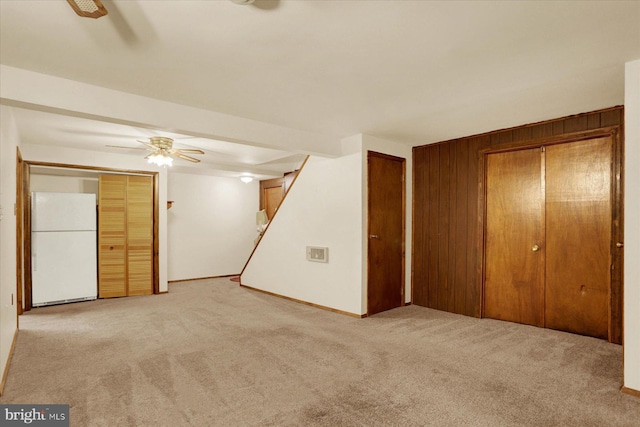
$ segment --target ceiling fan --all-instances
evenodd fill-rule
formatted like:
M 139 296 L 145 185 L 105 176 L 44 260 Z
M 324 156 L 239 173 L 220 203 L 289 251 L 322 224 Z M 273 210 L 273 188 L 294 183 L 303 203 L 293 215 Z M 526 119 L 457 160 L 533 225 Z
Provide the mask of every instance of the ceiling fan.
M 148 148 L 142 148 L 108 145 L 108 147 L 145 150 L 151 152 L 145 158 L 148 162 L 157 164 L 158 166 L 171 165 L 173 161 L 173 157 L 175 157 L 195 163 L 199 163 L 201 160 L 186 154 L 205 154 L 205 152 L 199 149 L 181 149 L 173 148 L 173 138 L 155 136 L 149 138 L 149 141 L 137 140 Z
M 97 18 L 107 15 L 109 13 L 100 0 L 67 0 L 67 1 L 78 15 L 82 17 Z M 277 0 L 273 0 L 268 2 L 263 2 L 259 3 L 254 0 L 229 0 L 232 2 L 239 5 L 251 5 L 260 9 L 264 9 L 266 10 L 276 8 L 278 4 Z
M 97 18 L 104 16 L 108 14 L 108 12 L 100 0 L 67 0 L 67 1 L 78 15 L 82 17 Z

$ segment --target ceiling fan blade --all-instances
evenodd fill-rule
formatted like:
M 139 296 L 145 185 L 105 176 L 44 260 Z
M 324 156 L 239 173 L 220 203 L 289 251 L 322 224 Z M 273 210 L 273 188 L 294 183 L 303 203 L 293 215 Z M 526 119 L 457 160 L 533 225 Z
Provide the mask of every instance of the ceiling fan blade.
M 149 149 L 145 148 L 135 147 L 126 146 L 108 145 L 104 145 L 107 147 L 114 148 L 118 148 L 136 150 L 143 150 L 147 151 Z
M 202 150 L 198 149 L 174 149 L 174 152 L 185 153 L 201 154 L 205 154 L 206 153 Z
M 120 139 L 125 138 L 128 140 L 131 139 L 135 139 L 139 135 L 131 135 L 125 134 L 121 132 L 111 132 L 97 131 L 82 129 L 58 129 L 58 131 L 69 134 L 76 135 L 82 135 L 88 137 L 93 136 L 97 137 L 120 138 Z
M 190 161 L 195 163 L 199 163 L 200 161 L 201 160 L 185 155 L 184 155 L 178 152 L 174 152 L 173 155 L 179 158 Z
M 97 18 L 104 16 L 108 14 L 108 12 L 101 2 L 100 0 L 67 0 L 67 1 L 78 15 L 82 17 Z

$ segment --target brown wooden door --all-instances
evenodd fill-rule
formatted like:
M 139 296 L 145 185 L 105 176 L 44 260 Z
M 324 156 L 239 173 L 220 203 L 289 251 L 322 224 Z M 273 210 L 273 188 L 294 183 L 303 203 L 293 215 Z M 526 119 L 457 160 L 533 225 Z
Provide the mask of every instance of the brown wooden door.
M 485 254 L 485 316 L 582 334 L 607 339 L 609 335 L 610 315 L 612 198 L 611 174 L 612 156 L 612 139 L 607 137 L 548 146 L 549 147 L 487 155 L 486 227 Z
M 153 294 L 153 181 L 151 176 L 127 176 L 126 232 L 127 238 L 127 270 L 128 290 L 127 295 Z
M 541 175 L 541 149 L 527 150 L 488 155 L 487 166 L 485 269 L 485 316 L 497 319 L 539 326 L 544 326 L 544 258 L 542 254 L 544 230 L 543 218 L 544 212 L 544 199 Z M 536 251 L 534 245 L 538 245 L 540 249 Z
M 284 196 L 284 182 L 283 178 L 276 178 L 267 180 L 260 181 L 260 210 L 266 210 L 267 217 L 271 221 Z
M 367 313 L 371 315 L 403 305 L 404 285 L 404 181 L 405 163 L 404 159 L 373 152 L 368 152 L 368 159 L 368 308 Z
M 271 220 L 275 214 L 275 213 L 281 202 L 283 197 L 282 192 L 282 187 L 271 187 L 264 190 L 265 194 L 264 196 L 265 202 L 265 207 L 266 213 L 269 220 Z
M 546 285 L 546 327 L 607 339 L 609 327 L 609 316 L 611 249 L 611 184 L 612 140 L 608 137 L 551 146 L 546 149 L 546 221 L 547 240 L 546 261 L 547 266 Z
M 127 295 L 126 281 L 127 275 L 126 248 L 126 176 L 120 175 L 99 175 L 99 188 L 98 203 L 99 207 L 98 220 L 98 263 L 99 275 L 98 280 L 99 298 L 105 298 L 118 297 Z

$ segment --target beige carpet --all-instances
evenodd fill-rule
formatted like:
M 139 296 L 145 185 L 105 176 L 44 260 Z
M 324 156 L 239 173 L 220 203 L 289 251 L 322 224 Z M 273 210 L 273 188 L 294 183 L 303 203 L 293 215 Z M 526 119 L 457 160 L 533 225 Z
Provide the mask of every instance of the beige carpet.
M 244 289 L 224 278 L 171 284 L 170 294 L 96 301 L 36 309 L 20 317 L 20 331 L 2 403 L 70 403 L 72 426 L 580 426 L 640 426 L 640 399 L 621 394 L 621 347 L 595 339 L 498 321 L 475 319 L 413 306 L 393 310 L 365 319 L 351 318 Z

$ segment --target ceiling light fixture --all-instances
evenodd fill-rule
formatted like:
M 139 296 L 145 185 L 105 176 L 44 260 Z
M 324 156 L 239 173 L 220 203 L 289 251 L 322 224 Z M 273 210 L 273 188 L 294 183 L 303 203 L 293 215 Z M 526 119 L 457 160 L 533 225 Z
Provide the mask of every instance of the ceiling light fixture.
M 148 156 L 148 163 L 153 164 L 160 166 L 171 166 L 173 162 L 173 158 L 169 156 L 164 149 L 161 149 Z
M 251 4 L 256 0 L 230 0 L 234 3 L 240 5 L 246 5 Z
M 78 15 L 82 17 L 97 18 L 107 15 L 108 13 L 106 9 L 103 5 L 100 0 L 67 0 L 67 1 Z
M 241 179 L 240 180 L 245 183 L 249 183 L 253 181 L 253 177 L 251 176 L 243 176 L 239 178 Z

